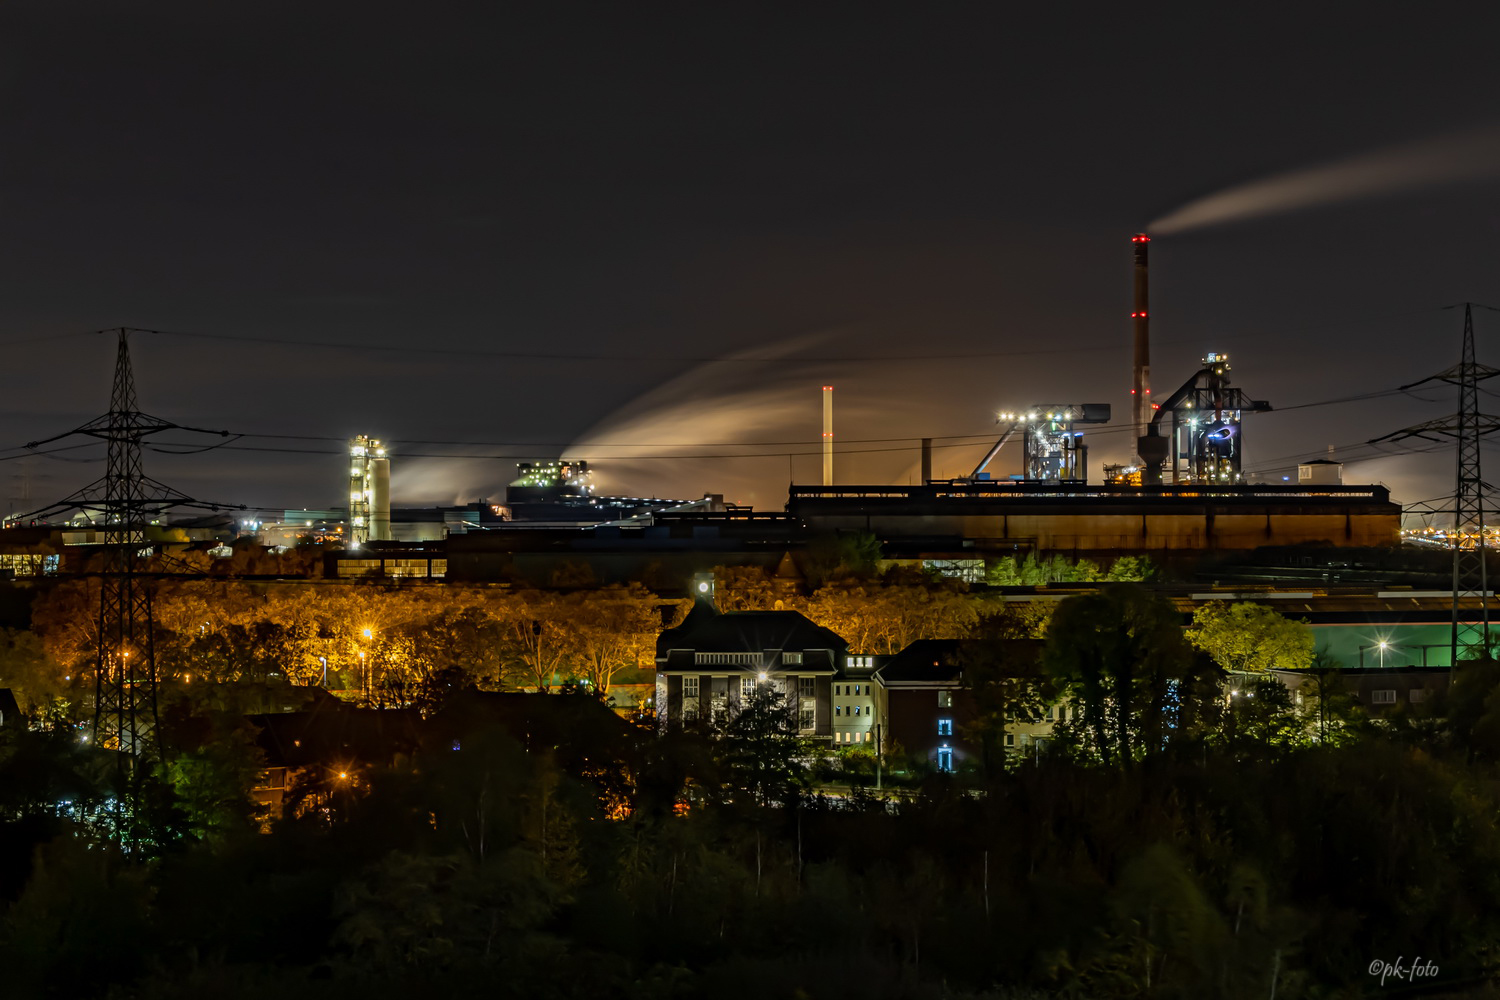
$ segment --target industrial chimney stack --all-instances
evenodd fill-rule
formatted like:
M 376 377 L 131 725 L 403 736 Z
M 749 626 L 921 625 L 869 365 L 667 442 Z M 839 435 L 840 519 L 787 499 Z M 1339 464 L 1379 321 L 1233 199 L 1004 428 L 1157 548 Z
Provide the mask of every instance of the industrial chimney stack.
M 822 436 L 823 456 L 823 485 L 828 488 L 834 485 L 833 419 L 833 387 L 825 384 L 822 388 L 823 414 L 823 432 Z
M 1137 440 L 1146 436 L 1148 427 L 1153 415 L 1150 394 L 1149 300 L 1148 291 L 1148 250 L 1150 237 L 1142 232 L 1132 237 L 1134 264 L 1134 307 L 1131 315 L 1134 339 L 1132 394 L 1132 415 Z M 1144 466 L 1151 461 L 1146 455 L 1137 455 Z

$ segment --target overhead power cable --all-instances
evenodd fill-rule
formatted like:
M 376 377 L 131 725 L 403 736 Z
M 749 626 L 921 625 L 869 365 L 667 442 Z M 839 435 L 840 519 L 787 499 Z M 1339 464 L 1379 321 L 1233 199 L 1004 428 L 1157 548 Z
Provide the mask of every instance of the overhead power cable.
M 254 335 L 165 330 L 141 330 L 157 336 L 265 344 L 299 348 L 313 348 L 349 351 L 414 354 L 426 356 L 482 357 L 502 360 L 670 364 L 679 363 L 715 363 L 749 365 L 836 364 L 993 359 L 1032 356 L 1071 355 L 1083 352 L 1124 352 L 1130 349 L 1117 344 L 999 351 L 878 355 L 742 357 L 738 356 L 698 356 L 678 353 L 653 355 L 645 352 L 568 352 L 492 350 L 477 348 L 418 346 L 271 337 Z

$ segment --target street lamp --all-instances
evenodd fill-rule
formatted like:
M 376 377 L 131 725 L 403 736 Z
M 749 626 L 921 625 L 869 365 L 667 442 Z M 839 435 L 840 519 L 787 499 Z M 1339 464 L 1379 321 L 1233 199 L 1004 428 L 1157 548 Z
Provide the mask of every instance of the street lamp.
M 327 683 L 327 656 L 320 656 L 319 658 L 322 668 L 322 686 L 326 691 Z
M 1378 642 L 1378 648 L 1380 651 L 1380 665 L 1383 669 L 1385 665 L 1385 652 L 1389 644 L 1385 639 Z

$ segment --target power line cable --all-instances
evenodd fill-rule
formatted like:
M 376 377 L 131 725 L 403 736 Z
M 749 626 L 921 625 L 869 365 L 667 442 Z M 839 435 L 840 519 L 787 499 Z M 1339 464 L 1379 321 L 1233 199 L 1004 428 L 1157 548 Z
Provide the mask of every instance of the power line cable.
M 348 351 L 419 354 L 427 356 L 485 357 L 503 360 L 672 364 L 677 363 L 718 363 L 755 365 L 778 364 L 831 364 L 995 359 L 1013 357 L 1062 355 L 1083 352 L 1128 352 L 1130 346 L 1117 344 L 1064 348 L 1039 348 L 1022 350 L 936 354 L 781 357 L 696 356 L 683 354 L 651 355 L 640 353 L 574 353 L 488 350 L 484 349 L 401 345 L 383 345 L 369 342 L 355 343 L 321 340 L 299 340 L 251 335 L 165 330 L 141 330 L 137 332 L 169 337 L 255 343 L 301 348 L 312 348 Z

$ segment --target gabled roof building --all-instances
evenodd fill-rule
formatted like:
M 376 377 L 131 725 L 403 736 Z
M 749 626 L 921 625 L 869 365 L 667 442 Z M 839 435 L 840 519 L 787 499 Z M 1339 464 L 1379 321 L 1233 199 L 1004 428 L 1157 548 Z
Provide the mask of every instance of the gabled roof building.
M 831 737 L 832 731 L 831 679 L 838 673 L 847 654 L 847 641 L 795 611 L 716 612 L 710 594 L 700 597 L 682 624 L 663 632 L 657 641 L 657 713 L 663 727 L 703 718 L 716 718 L 738 711 L 762 684 L 769 684 L 787 700 L 805 736 Z

